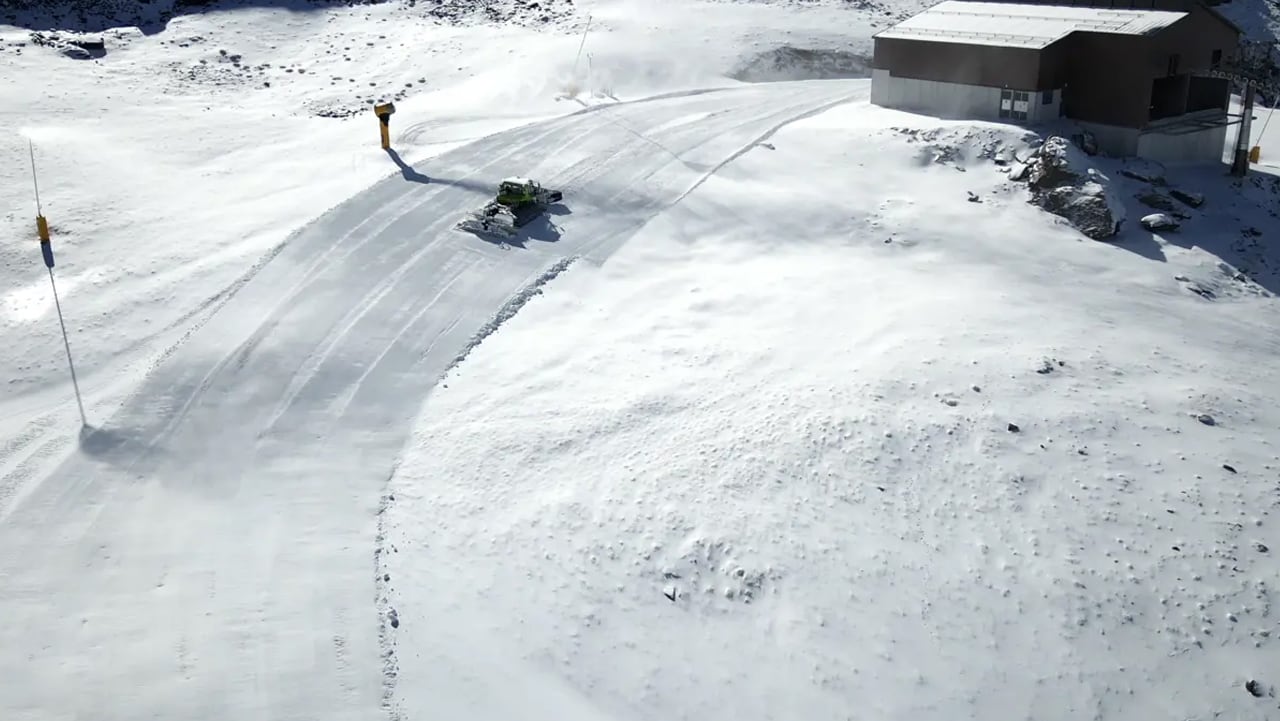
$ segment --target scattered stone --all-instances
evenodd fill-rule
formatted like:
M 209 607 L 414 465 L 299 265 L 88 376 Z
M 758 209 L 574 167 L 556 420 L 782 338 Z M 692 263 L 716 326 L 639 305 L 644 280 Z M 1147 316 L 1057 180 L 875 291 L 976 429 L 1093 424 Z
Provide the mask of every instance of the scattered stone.
M 967 191 L 968 193 L 968 201 L 972 203 L 981 203 L 982 201 L 980 197 L 971 191 Z
M 1144 173 L 1128 169 L 1120 170 L 1120 174 L 1128 178 L 1158 186 L 1163 186 L 1167 183 L 1163 177 L 1153 174 Z
M 1234 467 L 1228 464 L 1223 464 L 1223 468 L 1228 471 L 1236 475 L 1238 472 Z
M 1007 430 L 1012 433 L 1020 433 L 1020 427 L 1013 423 L 1008 423 Z
M 1169 211 L 1175 210 L 1176 206 L 1173 200 L 1169 197 L 1160 193 L 1152 192 L 1135 196 L 1141 203 L 1147 206 L 1158 210 Z
M 1258 552 L 1265 553 L 1269 552 L 1269 547 L 1265 544 L 1261 542 L 1255 542 L 1254 547 Z
M 1166 230 L 1177 230 L 1180 226 L 1177 220 L 1169 214 L 1163 213 L 1158 213 L 1145 216 L 1140 221 L 1144 228 L 1151 231 Z
M 1197 420 L 1203 424 L 1208 426 L 1212 426 L 1216 425 L 1216 421 L 1211 415 L 1205 414 L 1201 414 L 1197 416 Z
M 1255 697 L 1260 698 L 1264 696 L 1265 692 L 1260 683 L 1256 680 L 1250 679 L 1245 684 L 1246 691 Z
M 388 613 L 388 617 L 390 624 L 394 628 L 398 628 L 400 624 L 399 621 L 397 612 L 393 609 L 389 609 Z
M 68 43 L 72 45 L 83 49 L 91 53 L 96 52 L 105 54 L 106 50 L 105 40 L 100 36 L 84 36 L 80 37 L 73 37 L 68 39 Z
M 677 595 L 676 589 L 672 586 L 667 586 L 663 592 L 670 602 L 675 602 Z
M 1184 191 L 1175 188 L 1170 190 L 1170 194 L 1176 199 L 1193 208 L 1200 208 L 1205 202 L 1205 197 L 1203 194 Z

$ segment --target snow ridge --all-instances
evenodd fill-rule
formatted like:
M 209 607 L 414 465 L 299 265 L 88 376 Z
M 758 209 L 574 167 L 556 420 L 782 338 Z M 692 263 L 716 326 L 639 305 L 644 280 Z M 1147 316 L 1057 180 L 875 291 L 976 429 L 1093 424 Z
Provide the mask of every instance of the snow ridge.
M 376 592 L 375 601 L 379 622 L 378 641 L 380 654 L 382 658 L 382 684 L 381 705 L 391 721 L 401 721 L 403 716 L 394 703 L 398 671 L 395 644 L 391 631 L 399 626 L 397 613 L 389 600 L 391 578 L 385 564 L 386 512 L 394 501 L 394 494 L 388 491 L 382 494 L 379 502 L 376 541 L 374 550 L 375 584 Z M 393 464 L 386 481 L 386 486 L 389 487 L 400 465 L 400 457 Z
M 581 256 L 569 256 L 559 260 L 534 280 L 511 297 L 502 307 L 467 343 L 445 370 L 444 375 L 446 375 L 464 361 L 469 354 L 487 338 L 518 313 L 520 309 L 534 297 L 541 294 L 544 287 L 571 266 Z

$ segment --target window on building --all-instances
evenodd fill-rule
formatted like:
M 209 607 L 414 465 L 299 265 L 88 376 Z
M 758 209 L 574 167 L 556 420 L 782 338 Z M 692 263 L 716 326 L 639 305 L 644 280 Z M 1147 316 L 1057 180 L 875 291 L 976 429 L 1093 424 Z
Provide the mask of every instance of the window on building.
M 1220 66 L 1222 61 L 1223 53 L 1222 49 L 1215 49 L 1212 52 L 1211 66 L 1216 68 Z
M 1042 105 L 1052 105 L 1054 98 L 1054 90 L 1046 90 L 1042 92 Z

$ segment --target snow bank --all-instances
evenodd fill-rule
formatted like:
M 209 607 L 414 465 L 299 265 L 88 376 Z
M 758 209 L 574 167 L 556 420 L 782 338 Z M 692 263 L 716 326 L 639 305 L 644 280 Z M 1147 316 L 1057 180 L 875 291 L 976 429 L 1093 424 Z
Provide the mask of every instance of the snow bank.
M 1120 245 L 1081 243 L 1075 231 L 1047 222 L 992 157 L 920 163 L 920 133 L 1019 142 L 1018 132 L 994 125 L 911 126 L 920 119 L 860 104 L 797 123 L 710 179 L 603 267 L 574 266 L 475 350 L 432 397 L 395 479 L 385 517 L 389 603 L 396 609 L 400 700 L 409 718 L 450 709 L 476 716 L 508 712 L 530 697 L 546 718 L 846 717 L 855 710 L 881 719 L 1034 718 L 1254 715 L 1274 713 L 1276 544 L 1277 394 L 1267 362 L 1280 348 L 1270 328 L 1275 299 L 1240 294 L 1217 306 L 1188 291 L 1170 273 L 1200 262 L 1188 253 L 1157 263 Z

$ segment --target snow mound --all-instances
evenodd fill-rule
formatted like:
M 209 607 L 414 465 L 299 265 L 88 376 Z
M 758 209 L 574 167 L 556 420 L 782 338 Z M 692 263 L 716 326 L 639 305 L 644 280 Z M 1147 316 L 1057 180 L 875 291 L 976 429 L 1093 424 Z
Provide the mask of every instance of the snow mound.
M 846 50 L 801 48 L 785 45 L 748 58 L 731 71 L 729 76 L 734 79 L 747 82 L 769 82 L 793 80 L 847 78 L 862 78 L 871 76 L 871 59 L 867 56 Z

